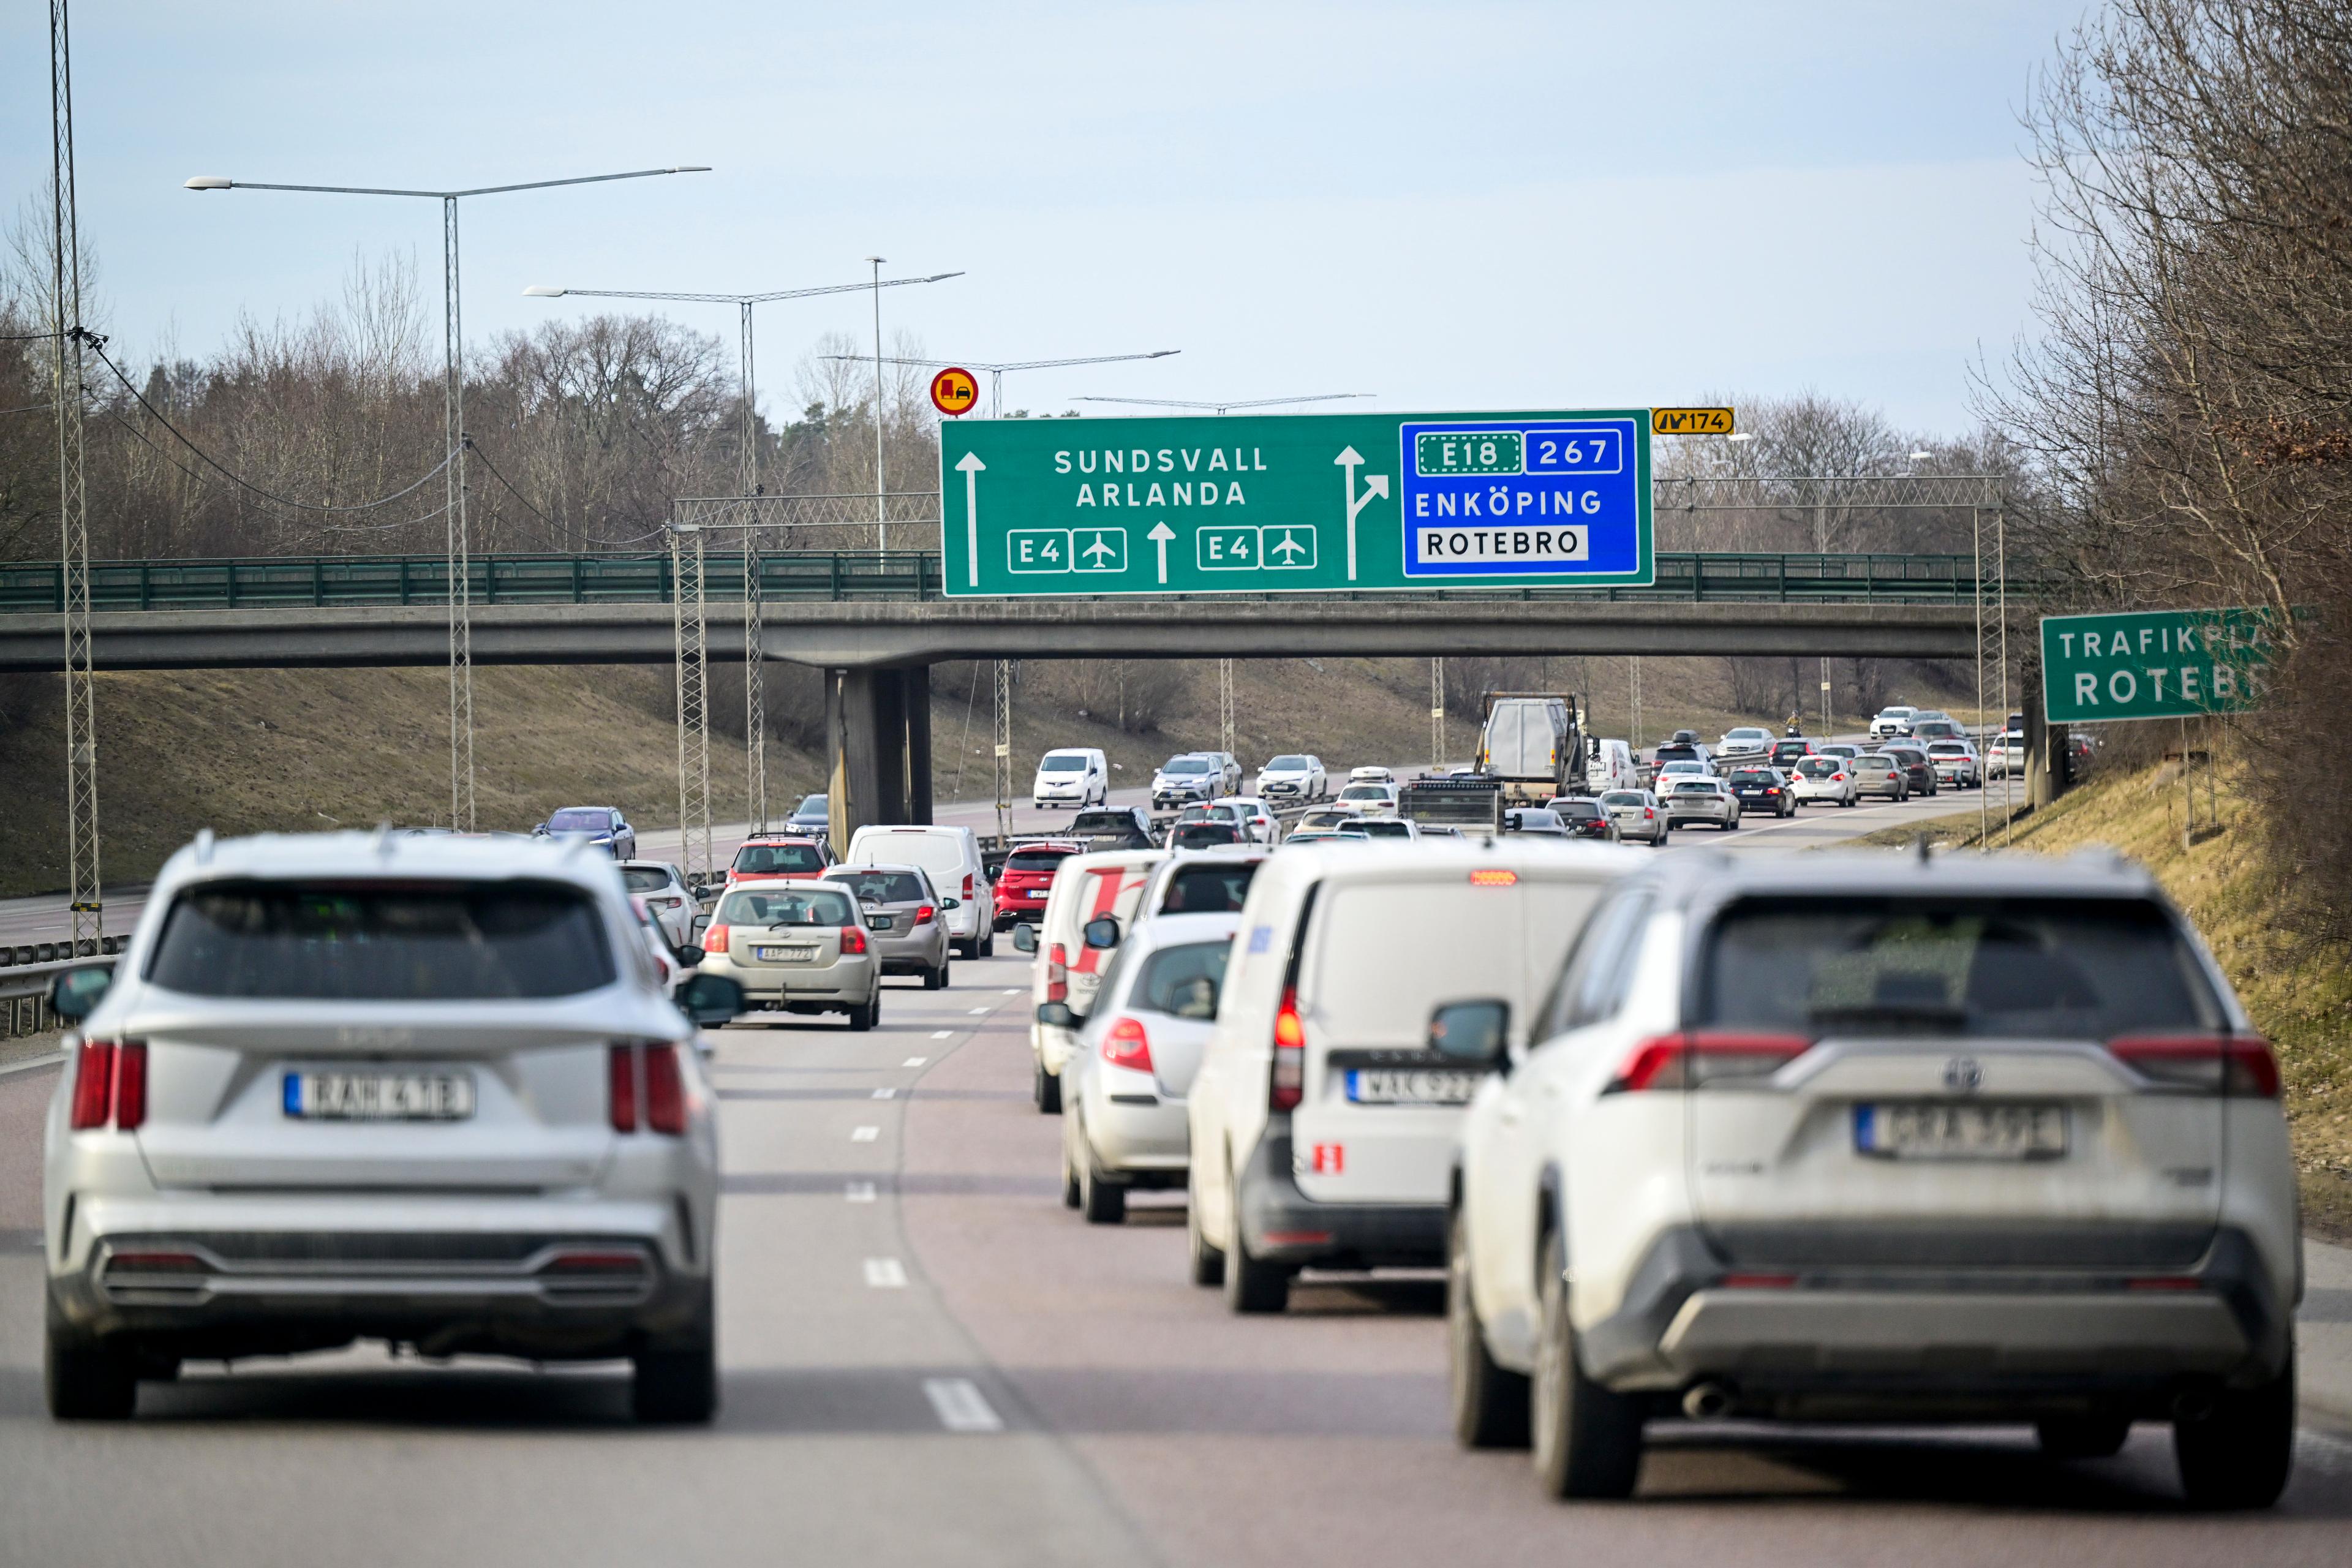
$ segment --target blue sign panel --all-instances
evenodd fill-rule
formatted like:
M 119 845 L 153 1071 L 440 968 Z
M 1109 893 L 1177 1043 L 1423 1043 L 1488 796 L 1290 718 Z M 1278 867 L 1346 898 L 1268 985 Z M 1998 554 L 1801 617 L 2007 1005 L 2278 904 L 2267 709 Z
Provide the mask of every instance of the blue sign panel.
M 1401 506 L 1403 524 L 1403 571 L 1406 577 L 1495 576 L 1647 580 L 1646 478 L 1636 459 L 1638 422 L 1629 417 L 1569 419 L 1510 419 L 1411 423 L 1402 426 Z

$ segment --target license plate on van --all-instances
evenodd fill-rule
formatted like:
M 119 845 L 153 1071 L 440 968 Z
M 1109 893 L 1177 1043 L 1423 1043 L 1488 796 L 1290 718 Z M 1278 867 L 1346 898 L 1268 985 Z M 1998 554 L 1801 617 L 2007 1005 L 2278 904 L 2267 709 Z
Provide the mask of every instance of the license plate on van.
M 307 1071 L 285 1073 L 282 1089 L 284 1114 L 297 1119 L 368 1121 L 453 1121 L 470 1119 L 476 1108 L 475 1084 L 468 1072 Z
M 1857 1152 L 1879 1158 L 1929 1160 L 2024 1160 L 2062 1158 L 2067 1150 L 2067 1125 L 2063 1107 L 2047 1104 L 1925 1103 L 1906 1104 L 1862 1104 L 1854 1109 L 1854 1137 Z
M 1346 1091 L 1349 1101 L 1364 1104 L 1465 1105 L 1475 1093 L 1482 1075 L 1461 1071 L 1387 1069 L 1351 1069 L 1346 1073 Z

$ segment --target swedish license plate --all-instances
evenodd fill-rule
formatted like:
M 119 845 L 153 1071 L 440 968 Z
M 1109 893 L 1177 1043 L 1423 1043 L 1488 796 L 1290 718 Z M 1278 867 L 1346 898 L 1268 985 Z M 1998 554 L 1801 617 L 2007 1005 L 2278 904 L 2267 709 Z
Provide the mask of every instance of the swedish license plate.
M 1476 1089 L 1481 1075 L 1460 1071 L 1397 1069 L 1350 1069 L 1346 1076 L 1346 1091 L 1349 1101 L 1364 1104 L 1465 1105 Z
M 764 962 L 808 962 L 814 958 L 816 951 L 814 945 L 756 945 L 753 951 L 756 959 Z
M 887 931 L 894 929 L 894 917 L 884 915 L 868 916 L 868 925 L 872 930 Z
M 284 1074 L 282 1092 L 285 1115 L 299 1119 L 371 1121 L 452 1121 L 469 1119 L 475 1112 L 476 1096 L 472 1075 L 465 1072 L 301 1071 Z
M 1909 1104 L 1862 1104 L 1854 1108 L 1854 1137 L 1857 1152 L 1879 1158 L 1929 1160 L 2025 1160 L 2062 1158 L 2067 1150 L 2067 1127 L 2064 1108 L 2053 1104 L 1928 1102 Z

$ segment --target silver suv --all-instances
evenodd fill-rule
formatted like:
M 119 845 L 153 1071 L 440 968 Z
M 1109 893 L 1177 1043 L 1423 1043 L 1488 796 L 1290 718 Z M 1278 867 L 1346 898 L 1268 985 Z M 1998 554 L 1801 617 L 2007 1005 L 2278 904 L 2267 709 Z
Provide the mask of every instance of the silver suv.
M 292 1353 L 377 1338 L 429 1355 L 485 1352 L 540 1360 L 632 1359 L 635 1413 L 650 1420 L 707 1420 L 717 1402 L 712 1284 L 718 1158 L 713 1098 L 691 1048 L 697 1024 L 665 994 L 611 858 L 584 845 L 345 834 L 213 840 L 208 832 L 167 862 L 113 975 L 92 966 L 61 975 L 52 1000 L 78 1026 L 45 1128 L 47 1401 L 58 1418 L 125 1418 L 141 1378 L 173 1376 L 181 1359 Z M 741 1005 L 732 981 L 698 975 L 682 989 L 682 1005 L 718 1019 Z

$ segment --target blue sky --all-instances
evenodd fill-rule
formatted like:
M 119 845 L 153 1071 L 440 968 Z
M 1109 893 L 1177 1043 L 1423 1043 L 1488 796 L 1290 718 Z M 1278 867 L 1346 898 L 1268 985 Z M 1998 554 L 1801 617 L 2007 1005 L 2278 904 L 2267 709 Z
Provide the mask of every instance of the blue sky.
M 136 354 L 210 349 L 242 313 L 296 316 L 335 293 L 355 253 L 404 252 L 436 283 L 437 212 L 430 202 L 180 190 L 196 173 L 287 183 L 467 186 L 674 163 L 710 163 L 713 174 L 486 199 L 464 216 L 467 325 L 475 338 L 591 305 L 522 299 L 525 284 L 737 291 L 854 280 L 877 251 L 897 273 L 965 269 L 964 279 L 886 297 L 886 328 L 911 328 L 935 353 L 1003 360 L 1181 347 L 1177 359 L 1008 379 L 1007 403 L 1059 408 L 1078 394 L 1213 398 L 1370 391 L 1388 409 L 1673 404 L 1712 389 L 1853 395 L 1921 430 L 1966 428 L 1969 361 L 2000 357 L 2027 321 L 2032 200 L 2015 111 L 2082 0 L 1878 0 L 1875 4 L 1476 5 L 641 5 L 237 0 L 102 5 L 83 0 L 75 43 L 82 225 L 100 253 L 114 332 Z M 21 201 L 47 172 L 46 13 L 19 4 L 0 17 L 0 195 Z M 790 406 L 789 364 L 824 330 L 870 333 L 869 302 L 854 297 L 762 308 L 760 355 L 770 412 Z M 680 307 L 680 320 L 730 334 L 728 308 Z

